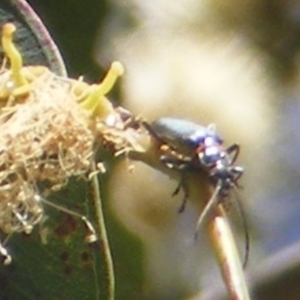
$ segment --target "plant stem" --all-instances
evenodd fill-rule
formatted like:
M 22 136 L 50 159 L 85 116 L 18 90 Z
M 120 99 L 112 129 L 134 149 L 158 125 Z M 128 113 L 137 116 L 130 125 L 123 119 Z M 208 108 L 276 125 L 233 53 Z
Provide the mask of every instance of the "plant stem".
M 227 219 L 226 214 L 221 203 L 214 209 L 214 215 L 208 222 L 208 231 L 213 247 L 216 256 L 218 260 L 222 275 L 229 294 L 231 300 L 250 300 L 249 292 L 247 286 L 241 262 L 237 249 L 230 225 Z
M 94 203 L 96 214 L 97 222 L 99 230 L 99 240 L 101 247 L 102 252 L 103 250 L 104 259 L 106 266 L 107 292 L 107 300 L 115 300 L 115 279 L 113 261 L 109 243 L 105 222 L 104 218 L 103 207 L 101 199 L 99 184 L 98 179 L 96 171 L 94 177 L 92 175 L 91 184 L 92 190 Z M 96 170 L 95 163 L 93 163 L 92 172 Z

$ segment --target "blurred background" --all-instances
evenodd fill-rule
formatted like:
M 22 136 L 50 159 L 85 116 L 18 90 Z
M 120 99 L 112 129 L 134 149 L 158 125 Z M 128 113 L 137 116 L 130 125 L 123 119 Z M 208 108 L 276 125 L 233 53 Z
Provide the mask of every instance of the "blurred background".
M 234 0 L 184 0 L 127 1 L 107 0 L 74 0 L 62 1 L 30 0 L 29 2 L 45 23 L 61 52 L 70 76 L 75 78 L 83 75 L 88 82 L 99 82 L 112 61 L 119 60 L 125 65 L 126 72 L 112 97 L 116 103 L 151 121 L 163 116 L 181 117 L 205 125 L 215 123 L 219 134 L 223 137 L 227 146 L 235 142 L 241 144 L 241 154 L 237 162 L 246 168 L 242 181 L 243 188 L 237 192 L 246 209 L 252 243 L 248 271 L 256 270 L 266 259 L 295 244 L 300 238 L 299 158 L 300 140 L 299 62 L 300 44 L 300 0 L 249 0 L 241 2 Z M 127 162 L 121 161 L 110 166 L 103 183 L 110 237 L 116 266 L 117 286 L 119 299 L 139 299 L 170 300 L 175 299 L 200 299 L 199 291 L 213 290 L 222 285 L 214 259 L 203 232 L 196 244 L 193 240 L 193 230 L 199 213 L 190 203 L 183 214 L 177 215 L 181 197 L 170 197 L 177 184 L 164 175 L 156 172 L 145 165 L 134 163 L 134 171 L 129 174 Z M 243 254 L 243 230 L 238 219 L 232 224 Z

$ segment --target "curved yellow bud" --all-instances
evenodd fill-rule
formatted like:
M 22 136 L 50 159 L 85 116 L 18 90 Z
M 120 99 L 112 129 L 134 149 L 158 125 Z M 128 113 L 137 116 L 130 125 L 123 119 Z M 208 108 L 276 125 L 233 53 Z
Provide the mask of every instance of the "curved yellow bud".
M 112 63 L 110 68 L 107 74 L 104 79 L 99 86 L 99 93 L 100 91 L 104 94 L 102 95 L 105 95 L 111 90 L 115 83 L 118 77 L 122 76 L 124 73 L 124 68 L 122 64 L 120 62 L 116 61 Z
M 23 62 L 22 57 L 20 53 L 15 46 L 13 42 L 13 34 L 16 30 L 16 26 L 12 23 L 7 23 L 3 25 L 2 30 L 2 44 L 3 50 L 6 56 L 9 58 L 11 66 L 12 79 L 17 88 L 21 86 L 29 84 L 28 83 L 24 76 L 21 74 L 21 70 L 23 66 Z
M 116 81 L 119 76 L 123 75 L 124 71 L 123 65 L 120 62 L 116 61 L 112 63 L 110 68 L 107 74 L 101 83 L 93 88 L 89 95 L 80 103 L 80 106 L 90 112 L 92 116 L 104 117 L 109 115 L 113 110 L 112 105 L 105 96 L 113 87 Z

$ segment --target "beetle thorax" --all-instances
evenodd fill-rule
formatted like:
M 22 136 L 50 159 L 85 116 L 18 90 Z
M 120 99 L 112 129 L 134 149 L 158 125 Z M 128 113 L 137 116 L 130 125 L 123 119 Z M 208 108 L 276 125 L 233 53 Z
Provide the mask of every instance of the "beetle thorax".
M 222 158 L 222 154 L 224 154 L 221 148 L 221 145 L 212 137 L 206 137 L 203 143 L 197 150 L 199 159 L 201 164 L 208 167 L 212 167 L 215 166 L 218 161 Z

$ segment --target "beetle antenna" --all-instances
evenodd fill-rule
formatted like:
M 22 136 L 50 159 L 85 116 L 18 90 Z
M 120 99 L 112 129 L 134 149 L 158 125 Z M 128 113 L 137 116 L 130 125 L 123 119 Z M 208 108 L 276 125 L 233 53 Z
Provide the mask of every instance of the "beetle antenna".
M 250 247 L 250 237 L 248 227 L 249 229 L 248 224 L 246 216 L 244 207 L 240 198 L 236 192 L 236 189 L 234 189 L 235 202 L 238 213 L 240 215 L 242 222 L 242 226 L 244 231 L 245 249 L 244 248 L 245 254 L 244 252 L 243 266 L 244 270 L 246 267 L 249 259 Z
M 212 208 L 216 205 L 219 199 L 219 195 L 222 188 L 222 182 L 219 180 L 215 188 L 214 192 L 209 200 L 202 211 L 198 219 L 195 232 L 195 239 L 197 239 L 198 232 L 200 227 L 204 220 L 210 212 Z

